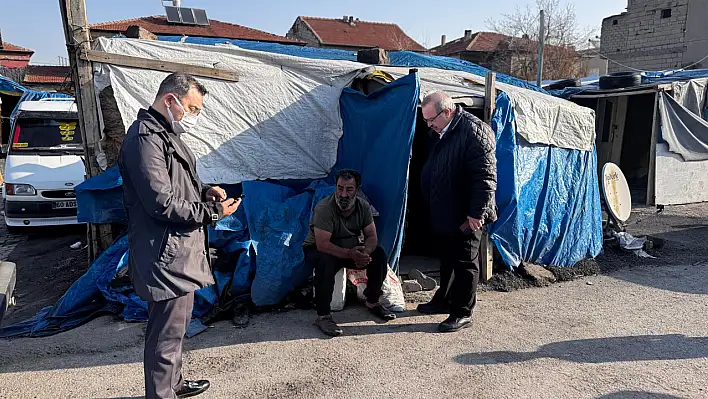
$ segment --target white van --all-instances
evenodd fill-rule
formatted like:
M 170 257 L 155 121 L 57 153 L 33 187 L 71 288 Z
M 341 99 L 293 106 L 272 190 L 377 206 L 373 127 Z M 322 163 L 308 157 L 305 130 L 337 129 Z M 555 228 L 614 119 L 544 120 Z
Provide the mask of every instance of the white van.
M 79 126 L 77 106 L 73 98 L 64 98 L 35 101 L 23 101 L 19 106 L 9 139 L 2 196 L 4 201 L 5 221 L 9 228 L 16 229 L 21 226 L 39 226 L 77 224 L 77 204 L 74 188 L 85 180 L 86 173 L 83 158 L 84 154 L 82 136 Z

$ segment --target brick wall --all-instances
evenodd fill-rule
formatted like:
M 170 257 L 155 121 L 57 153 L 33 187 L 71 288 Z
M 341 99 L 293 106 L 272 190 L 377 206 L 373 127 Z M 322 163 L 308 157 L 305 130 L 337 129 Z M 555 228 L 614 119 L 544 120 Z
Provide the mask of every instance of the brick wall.
M 644 70 L 660 70 L 681 67 L 683 60 L 685 33 L 689 3 L 696 0 L 631 0 L 626 12 L 619 15 L 609 17 L 603 20 L 602 33 L 601 52 L 613 60 L 631 67 Z M 610 61 L 608 69 L 608 73 L 630 70 Z

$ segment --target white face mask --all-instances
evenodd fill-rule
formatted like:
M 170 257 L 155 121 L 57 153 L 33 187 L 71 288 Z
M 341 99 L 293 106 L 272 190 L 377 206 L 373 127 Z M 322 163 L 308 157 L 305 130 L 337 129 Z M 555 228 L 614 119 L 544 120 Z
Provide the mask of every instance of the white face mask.
M 200 115 L 196 115 L 186 112 L 186 111 L 176 96 L 172 95 L 175 100 L 175 104 L 182 110 L 183 114 L 182 119 L 178 121 L 174 119 L 174 117 L 168 104 L 167 110 L 169 117 L 170 117 L 174 132 L 178 134 L 185 133 L 193 130 L 197 124 L 199 119 Z

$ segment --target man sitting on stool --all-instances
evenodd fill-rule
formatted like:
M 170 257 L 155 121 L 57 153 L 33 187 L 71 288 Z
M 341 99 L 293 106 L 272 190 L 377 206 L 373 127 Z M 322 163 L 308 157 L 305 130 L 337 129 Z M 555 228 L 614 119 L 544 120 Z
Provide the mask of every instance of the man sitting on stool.
M 378 244 L 377 234 L 370 205 L 358 196 L 362 183 L 360 174 L 352 170 L 342 170 L 337 174 L 336 193 L 323 199 L 315 208 L 310 223 L 310 231 L 303 245 L 306 264 L 315 270 L 315 292 L 318 317 L 316 321 L 317 326 L 328 336 L 340 336 L 343 330 L 332 320 L 330 305 L 332 300 L 336 274 L 344 267 L 352 269 L 366 269 L 368 281 L 365 293 L 367 299 L 366 306 L 373 314 L 386 321 L 395 319 L 395 314 L 379 305 L 379 298 L 382 293 L 382 286 L 388 270 L 385 251 Z

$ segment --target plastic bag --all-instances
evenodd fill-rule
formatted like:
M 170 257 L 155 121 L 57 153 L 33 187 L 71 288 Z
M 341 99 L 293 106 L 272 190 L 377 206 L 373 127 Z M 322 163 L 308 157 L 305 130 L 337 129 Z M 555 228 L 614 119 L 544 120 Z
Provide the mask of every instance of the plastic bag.
M 399 278 L 391 268 L 388 268 L 388 272 L 382 288 L 383 292 L 379 300 L 382 306 L 394 312 L 405 312 L 405 299 Z M 356 289 L 358 301 L 365 302 L 366 298 L 364 292 L 367 286 L 368 280 L 365 270 L 347 270 L 347 278 Z

